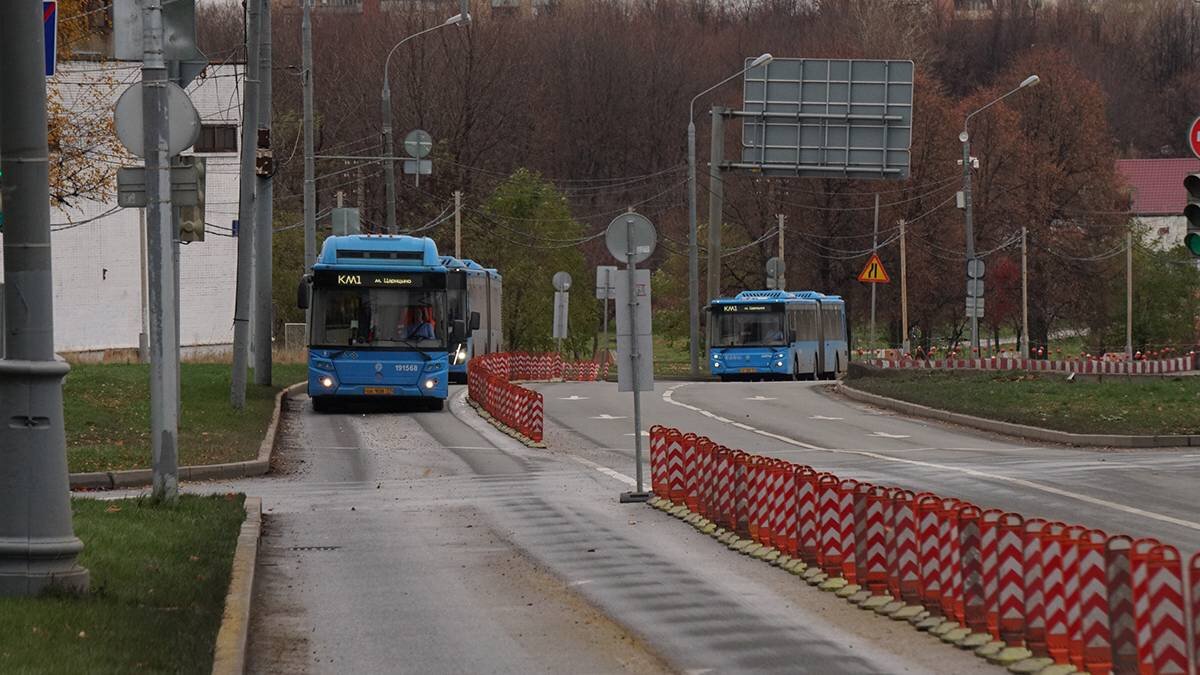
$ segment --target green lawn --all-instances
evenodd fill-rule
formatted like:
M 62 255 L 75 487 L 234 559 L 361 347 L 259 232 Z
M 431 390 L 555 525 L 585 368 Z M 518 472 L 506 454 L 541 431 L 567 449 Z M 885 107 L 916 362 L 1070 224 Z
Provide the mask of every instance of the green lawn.
M 72 500 L 75 533 L 86 544 L 79 562 L 91 571 L 91 591 L 79 596 L 50 593 L 40 598 L 0 599 L 0 673 L 38 673 L 211 672 L 214 642 L 220 625 L 238 531 L 244 516 L 242 495 L 208 497 L 182 496 L 177 506 L 154 506 L 147 500 L 98 501 L 87 499 Z
M 148 467 L 150 460 L 149 422 L 149 366 L 142 364 L 73 364 L 64 386 L 64 407 L 69 467 L 72 472 L 104 471 Z M 273 387 L 248 386 L 245 410 L 236 413 L 229 407 L 230 365 L 218 363 L 185 363 L 181 365 L 182 403 L 179 431 L 180 465 L 206 464 L 254 459 L 273 411 L 274 396 L 280 388 L 306 379 L 306 366 L 302 363 L 277 364 L 273 371 Z
M 1126 380 L 1112 376 L 1100 382 L 1081 380 L 1069 383 L 1062 376 L 1019 372 L 979 373 L 911 372 L 859 378 L 848 383 L 853 387 L 873 393 L 959 413 L 1076 433 L 1154 434 L 1200 434 L 1200 378 L 1192 377 Z

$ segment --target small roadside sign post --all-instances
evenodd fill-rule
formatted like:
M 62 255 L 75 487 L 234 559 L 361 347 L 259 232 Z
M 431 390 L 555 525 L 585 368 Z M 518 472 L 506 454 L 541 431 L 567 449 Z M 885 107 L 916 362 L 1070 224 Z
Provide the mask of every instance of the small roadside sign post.
M 617 279 L 617 334 L 618 392 L 633 392 L 636 483 L 634 491 L 621 493 L 620 503 L 647 502 L 651 495 L 644 489 L 644 475 L 642 463 L 642 441 L 640 391 L 653 391 L 653 355 L 651 331 L 651 302 L 649 270 L 637 270 L 636 265 L 650 257 L 656 246 L 657 234 L 653 224 L 646 218 L 632 211 L 618 216 L 610 223 L 605 236 L 607 248 L 614 258 L 627 263 L 627 274 Z
M 56 68 L 57 26 L 58 20 L 57 1 L 43 1 L 43 10 L 44 39 L 45 61 L 45 75 L 49 77 L 54 75 Z
M 1188 135 L 1188 144 L 1194 155 L 1200 158 L 1200 117 L 1197 117 L 1193 122 L 1190 127 Z
M 554 274 L 552 283 L 555 290 L 553 312 L 552 336 L 556 341 L 556 348 L 561 354 L 562 348 L 562 341 L 568 336 L 568 307 L 569 297 L 568 293 L 571 286 L 571 276 L 566 272 L 561 271 Z
M 607 354 L 609 342 L 608 335 L 608 301 L 615 298 L 615 281 L 618 269 L 614 266 L 597 266 L 596 271 L 596 298 L 603 300 L 603 348 Z

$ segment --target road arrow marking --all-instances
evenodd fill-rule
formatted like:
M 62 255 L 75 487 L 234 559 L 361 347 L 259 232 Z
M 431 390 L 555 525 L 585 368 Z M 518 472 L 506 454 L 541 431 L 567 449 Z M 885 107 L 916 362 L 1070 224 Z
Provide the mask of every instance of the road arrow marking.
M 829 421 L 841 421 L 845 419 L 841 417 L 833 417 L 820 415 L 810 416 L 809 420 L 810 419 L 814 420 Z
M 744 400 L 757 401 L 763 401 L 778 400 L 774 397 L 766 397 L 761 395 L 757 395 L 753 397 L 748 397 Z
M 560 397 L 559 401 L 560 400 L 572 401 L 581 400 L 587 400 L 589 397 L 583 397 L 576 395 L 572 395 L 568 397 Z
M 904 439 L 909 438 L 912 436 L 899 434 L 894 434 L 883 432 L 877 431 L 867 435 L 881 438 L 898 439 Z
M 602 415 L 592 417 L 589 419 L 602 420 L 620 420 L 627 419 L 627 417 L 621 416 L 613 416 L 606 414 L 600 414 Z

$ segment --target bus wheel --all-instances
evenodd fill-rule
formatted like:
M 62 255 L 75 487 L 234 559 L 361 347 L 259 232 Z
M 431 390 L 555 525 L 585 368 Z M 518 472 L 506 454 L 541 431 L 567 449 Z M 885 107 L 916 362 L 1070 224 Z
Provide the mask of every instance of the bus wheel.
M 328 401 L 326 397 L 312 397 L 311 402 L 313 411 L 317 413 L 328 413 L 330 410 L 330 401 Z
M 798 357 L 794 357 L 792 379 L 794 381 L 800 381 L 802 378 Z
M 432 399 L 427 402 L 427 409 L 431 411 L 443 411 L 445 404 L 445 399 Z

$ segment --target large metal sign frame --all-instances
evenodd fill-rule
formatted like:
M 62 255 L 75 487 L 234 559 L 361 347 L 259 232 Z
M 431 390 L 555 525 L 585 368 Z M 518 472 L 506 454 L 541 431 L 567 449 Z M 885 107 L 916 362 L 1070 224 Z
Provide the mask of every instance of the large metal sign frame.
M 725 163 L 727 168 L 751 170 L 772 176 L 788 176 L 900 180 L 909 178 L 912 131 L 914 63 L 906 60 L 868 60 L 779 58 L 747 70 L 744 79 L 744 110 L 730 113 L 743 119 L 741 161 Z

